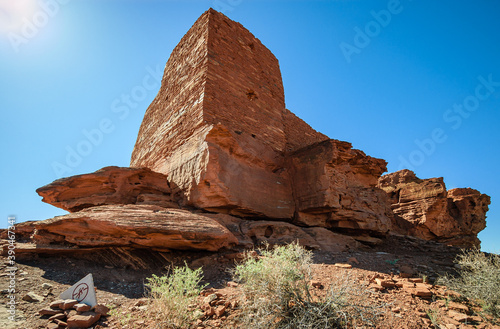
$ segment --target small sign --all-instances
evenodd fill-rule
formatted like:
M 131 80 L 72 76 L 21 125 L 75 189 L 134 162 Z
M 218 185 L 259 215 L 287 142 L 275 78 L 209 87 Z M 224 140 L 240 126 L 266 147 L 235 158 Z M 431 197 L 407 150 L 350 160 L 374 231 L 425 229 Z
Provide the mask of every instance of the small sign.
M 86 304 L 92 307 L 97 306 L 97 300 L 94 287 L 93 278 L 92 274 L 89 274 L 62 293 L 59 297 L 61 299 L 73 299 L 78 301 L 78 302 Z

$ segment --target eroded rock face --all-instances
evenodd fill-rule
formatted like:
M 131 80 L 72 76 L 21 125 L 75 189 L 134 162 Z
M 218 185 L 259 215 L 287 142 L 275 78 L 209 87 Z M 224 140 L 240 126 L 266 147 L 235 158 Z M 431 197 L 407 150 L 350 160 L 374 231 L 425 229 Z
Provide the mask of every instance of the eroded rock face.
M 73 176 L 60 179 L 38 189 L 37 193 L 43 197 L 42 201 L 71 212 L 79 211 L 86 208 L 103 205 L 136 204 L 155 205 L 172 208 L 178 207 L 179 198 L 175 196 L 165 175 L 154 172 L 147 168 L 129 168 L 110 166 L 101 169 L 93 173 Z
M 294 215 L 290 189 L 281 170 L 284 159 L 279 154 L 285 150 L 286 142 L 283 115 L 285 111 L 283 87 L 278 62 L 269 50 L 244 27 L 211 9 L 202 15 L 182 39 L 169 58 L 159 93 L 146 112 L 131 159 L 131 167 L 146 167 L 169 176 L 170 180 L 180 187 L 189 203 L 197 207 L 240 215 L 286 218 Z
M 17 224 L 24 233 L 28 230 L 33 231 L 32 240 L 40 246 L 55 244 L 73 245 L 80 247 L 124 247 L 147 248 L 163 250 L 190 250 L 188 249 L 215 251 L 238 243 L 236 237 L 227 229 L 211 218 L 184 210 L 176 209 L 170 209 L 149 205 L 108 205 L 89 208 L 81 211 L 41 221 Z
M 16 235 L 21 243 L 17 245 L 19 253 L 39 251 L 43 253 L 66 252 L 73 253 L 91 248 L 139 248 L 159 251 L 178 250 L 202 250 L 215 251 L 225 248 L 237 247 L 250 248 L 266 243 L 270 245 L 280 245 L 297 242 L 308 248 L 330 252 L 342 252 L 359 248 L 359 243 L 353 238 L 318 227 L 304 228 L 283 221 L 257 221 L 244 219 L 224 214 L 205 213 L 147 205 L 108 205 L 88 208 L 81 211 L 41 221 L 22 222 L 16 226 Z M 0 238 L 7 239 L 6 232 L 0 231 Z M 7 245 L 2 245 L 3 253 L 7 252 Z
M 292 220 L 295 216 L 297 224 L 369 230 L 386 233 L 391 222 L 386 211 L 389 207 L 384 193 L 374 188 L 386 165 L 385 161 L 366 156 L 363 152 L 353 149 L 349 143 L 332 140 L 312 128 L 285 108 L 284 93 L 278 61 L 270 51 L 244 27 L 211 9 L 199 18 L 173 51 L 167 63 L 160 91 L 146 112 L 131 159 L 131 167 L 146 167 L 165 174 L 182 190 L 189 204 L 206 210 L 240 216 Z
M 386 169 L 386 161 L 367 156 L 361 151 L 353 149 L 350 143 L 333 140 L 328 140 L 297 151 L 291 154 L 289 158 L 296 206 L 295 222 L 303 226 L 315 226 L 356 230 L 364 230 L 385 233 L 391 229 L 392 222 L 391 220 L 392 214 L 387 197 L 383 191 L 375 187 L 380 176 Z
M 385 191 L 390 199 L 398 228 L 401 233 L 414 236 L 428 240 L 433 240 L 456 246 L 467 247 L 479 246 L 480 244 L 477 234 L 486 227 L 486 214 L 490 201 L 490 197 L 476 190 L 469 188 L 447 190 L 442 178 L 419 179 L 411 170 L 403 170 L 385 175 L 380 178 L 378 186 Z
M 290 223 L 278 221 L 253 221 L 222 214 L 212 214 L 207 216 L 211 217 L 227 228 L 237 237 L 240 246 L 247 247 L 257 246 L 264 243 L 272 245 L 280 245 L 298 242 L 304 247 L 330 252 L 342 252 L 358 248 L 359 244 L 352 237 L 332 232 L 325 228 L 317 227 L 306 228 L 297 226 Z

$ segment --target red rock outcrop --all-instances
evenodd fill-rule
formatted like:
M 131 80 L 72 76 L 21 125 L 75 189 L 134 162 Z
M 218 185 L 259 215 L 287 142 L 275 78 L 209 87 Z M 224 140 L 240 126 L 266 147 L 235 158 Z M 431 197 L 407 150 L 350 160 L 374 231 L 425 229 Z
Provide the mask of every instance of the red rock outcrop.
M 124 247 L 147 248 L 159 250 L 186 250 L 190 249 L 215 251 L 238 243 L 236 237 L 227 229 L 211 218 L 184 210 L 176 209 L 170 209 L 149 205 L 107 205 L 90 208 L 77 212 L 41 221 L 22 223 L 18 224 L 19 230 L 23 232 L 32 231 L 32 240 L 39 246 L 54 245 L 66 245 L 82 247 Z
M 252 247 L 263 243 L 267 243 L 271 245 L 276 245 L 292 243 L 297 241 L 304 246 L 313 249 L 317 249 L 330 252 L 342 252 L 359 247 L 359 243 L 352 237 L 335 233 L 325 228 L 319 227 L 299 227 L 287 222 L 275 221 L 256 221 L 243 219 L 223 214 L 207 214 L 207 216 L 216 220 L 222 225 L 229 229 L 237 238 L 240 246 L 247 247 Z
M 148 249 L 157 251 L 180 250 L 201 250 L 216 251 L 224 248 L 237 247 L 250 248 L 265 243 L 272 245 L 297 242 L 309 248 L 332 252 L 341 252 L 356 248 L 360 245 L 354 238 L 333 232 L 321 227 L 302 228 L 287 222 L 277 221 L 260 221 L 248 220 L 224 214 L 205 213 L 147 205 L 108 205 L 93 207 L 69 214 L 41 221 L 33 221 L 21 223 L 16 226 L 17 247 L 15 251 L 19 254 L 34 252 L 47 253 L 65 252 L 75 254 L 80 250 L 87 251 L 91 248 L 129 248 Z M 8 250 L 8 243 L 0 242 L 4 255 Z M 0 231 L 0 238 L 7 239 L 5 232 Z
M 382 236 L 390 232 L 401 233 L 462 246 L 478 245 L 477 233 L 484 228 L 489 197 L 471 189 L 446 190 L 442 179 L 421 180 L 408 170 L 380 177 L 386 170 L 386 161 L 368 156 L 345 142 L 331 139 L 313 129 L 285 107 L 283 86 L 278 61 L 264 45 L 240 24 L 211 9 L 197 20 L 173 51 L 166 65 L 160 91 L 146 111 L 131 158 L 131 168 L 107 167 L 93 173 L 61 179 L 37 190 L 44 201 L 73 213 L 43 221 L 20 224 L 16 228 L 20 238 L 36 242 L 41 251 L 56 245 L 80 248 L 105 248 L 193 249 L 214 251 L 231 246 L 250 247 L 263 242 L 279 244 L 297 241 L 310 248 L 331 251 L 342 251 L 358 247 L 358 243 L 375 244 L 381 241 L 369 234 Z M 354 238 L 341 235 L 332 231 L 361 235 Z
M 289 158 L 296 206 L 296 214 L 294 222 L 303 226 L 317 226 L 331 228 L 355 230 L 362 230 L 385 233 L 391 229 L 392 222 L 391 220 L 392 214 L 387 197 L 383 191 L 375 187 L 381 174 L 386 171 L 386 161 L 366 156 L 362 151 L 352 149 L 351 143 L 329 140 L 302 149 L 290 154 Z
M 177 203 L 178 199 L 173 193 L 170 184 L 165 175 L 154 172 L 147 168 L 129 168 L 110 166 L 101 169 L 93 173 L 73 176 L 59 179 L 35 191 L 43 197 L 42 201 L 71 212 L 79 211 L 86 208 L 103 205 L 136 204 L 155 205 L 172 208 L 178 207 Z
M 352 149 L 349 143 L 335 141 L 316 131 L 285 108 L 283 87 L 278 61 L 265 46 L 240 24 L 213 10 L 209 10 L 201 16 L 173 51 L 167 63 L 160 91 L 146 112 L 131 159 L 131 167 L 147 167 L 167 175 L 183 192 L 188 204 L 206 210 L 240 216 L 294 220 L 301 225 L 308 225 L 368 230 L 384 233 L 390 228 L 389 207 L 383 192 L 373 188 L 385 168 L 385 161 L 366 156 L 363 152 Z
M 283 171 L 283 158 L 276 152 L 282 152 L 286 144 L 283 120 L 285 110 L 283 89 L 278 62 L 271 52 L 244 27 L 212 9 L 202 15 L 182 39 L 169 58 L 159 93 L 146 112 L 132 156 L 131 167 L 146 167 L 165 174 L 181 188 L 190 204 L 206 209 L 224 211 L 239 215 L 247 214 L 277 218 L 284 218 L 293 216 L 293 203 L 291 199 L 290 187 Z
M 472 247 L 481 245 L 476 235 L 487 226 L 485 220 L 490 202 L 490 197 L 470 188 L 460 188 L 447 191 L 442 178 L 419 179 L 411 170 L 403 170 L 385 175 L 380 178 L 378 186 L 386 192 L 391 201 L 393 211 L 401 233 L 418 237 L 427 240 L 433 240 L 451 245 L 466 247 Z

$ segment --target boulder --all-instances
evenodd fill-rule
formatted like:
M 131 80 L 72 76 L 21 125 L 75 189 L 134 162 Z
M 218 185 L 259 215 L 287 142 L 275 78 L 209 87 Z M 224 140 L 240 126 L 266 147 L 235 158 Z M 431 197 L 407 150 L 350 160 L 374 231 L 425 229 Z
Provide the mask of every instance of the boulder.
M 101 169 L 93 173 L 73 176 L 60 179 L 38 189 L 37 193 L 43 197 L 42 201 L 71 212 L 75 212 L 86 208 L 103 205 L 144 204 L 156 205 L 169 208 L 178 207 L 177 200 L 165 175 L 154 172 L 146 168 L 131 168 L 110 166 Z
M 386 192 L 391 202 L 396 224 L 394 230 L 398 230 L 402 234 L 415 236 L 427 240 L 433 240 L 451 245 L 462 247 L 477 247 L 481 244 L 476 235 L 486 227 L 486 214 L 490 201 L 490 197 L 470 188 L 460 188 L 447 191 L 443 178 L 419 179 L 411 170 L 403 170 L 382 176 L 379 181 L 378 186 Z
M 56 217 L 42 221 L 17 224 L 21 226 L 29 225 L 33 232 L 32 238 L 38 245 L 63 244 L 68 244 L 81 247 L 118 247 L 129 246 L 137 248 L 150 248 L 164 250 L 174 249 L 179 250 L 186 250 L 190 249 L 214 251 L 236 244 L 237 240 L 231 232 L 211 218 L 184 210 L 176 209 L 168 209 L 156 206 L 146 205 L 109 205 L 90 208 L 78 212 Z

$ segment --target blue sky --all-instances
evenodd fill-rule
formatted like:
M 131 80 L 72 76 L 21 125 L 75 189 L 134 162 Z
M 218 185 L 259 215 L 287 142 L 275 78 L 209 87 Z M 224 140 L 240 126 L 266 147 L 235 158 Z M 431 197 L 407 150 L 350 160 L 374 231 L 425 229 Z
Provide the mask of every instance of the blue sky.
M 163 68 L 172 50 L 198 17 L 211 6 L 244 25 L 270 49 L 280 61 L 287 107 L 315 128 L 333 138 L 348 141 L 369 155 L 387 160 L 389 173 L 408 166 L 421 178 L 443 177 L 448 188 L 472 187 L 492 197 L 486 228 L 480 235 L 483 250 L 499 252 L 500 246 L 497 236 L 500 231 L 500 180 L 497 169 L 500 158 L 498 151 L 500 116 L 500 5 L 492 1 L 432 1 L 428 0 L 352 1 L 270 1 L 236 0 L 170 1 L 66 0 L 0 0 L 0 107 L 3 118 L 0 122 L 1 170 L 4 187 L 1 192 L 0 228 L 7 226 L 7 215 L 16 215 L 19 221 L 49 218 L 66 212 L 42 202 L 34 190 L 60 177 L 91 172 L 108 165 L 128 166 L 130 157 L 144 112 L 158 90 Z

